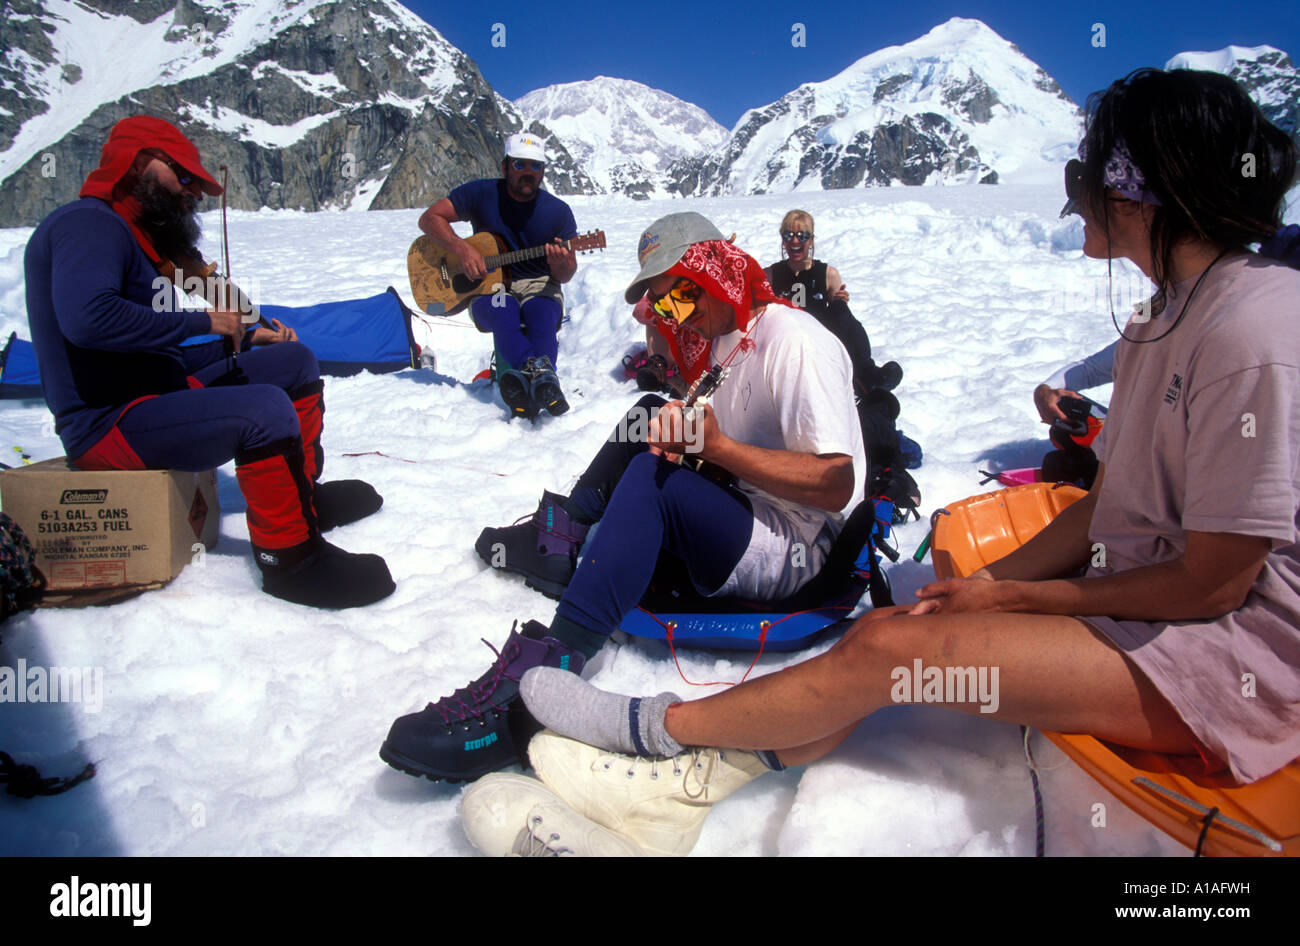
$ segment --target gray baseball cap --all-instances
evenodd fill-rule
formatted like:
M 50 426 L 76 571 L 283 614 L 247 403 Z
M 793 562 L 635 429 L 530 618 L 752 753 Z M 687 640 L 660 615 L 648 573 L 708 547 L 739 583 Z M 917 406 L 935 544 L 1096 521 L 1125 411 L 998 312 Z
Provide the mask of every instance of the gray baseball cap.
M 634 305 L 645 292 L 649 281 L 667 271 L 680 260 L 689 246 L 695 243 L 726 239 L 708 219 L 695 212 L 682 212 L 661 217 L 650 225 L 640 237 L 637 254 L 642 268 L 625 292 L 625 301 Z

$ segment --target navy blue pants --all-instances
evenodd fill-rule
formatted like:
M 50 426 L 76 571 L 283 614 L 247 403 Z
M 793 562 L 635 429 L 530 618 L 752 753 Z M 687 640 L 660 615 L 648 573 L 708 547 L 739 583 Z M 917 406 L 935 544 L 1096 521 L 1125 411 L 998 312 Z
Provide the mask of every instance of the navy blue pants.
M 503 296 L 480 296 L 471 303 L 471 315 L 481 329 L 492 332 L 497 353 L 513 368 L 521 368 L 530 357 L 543 356 L 549 359 L 553 368 L 557 367 L 558 345 L 557 333 L 562 317 L 562 305 L 549 297 L 535 296 L 521 306 L 517 299 L 507 293 Z M 493 299 L 503 301 L 503 305 L 493 305 Z
M 148 467 L 198 472 L 215 468 L 244 453 L 300 435 L 299 417 L 293 402 L 295 393 L 319 381 L 319 371 L 315 355 L 305 344 L 282 341 L 238 355 L 231 373 L 231 359 L 222 353 L 220 342 L 183 349 L 187 372 L 205 384 L 203 388 L 169 393 L 146 400 L 128 411 L 117 426 L 131 448 Z
M 600 523 L 557 609 L 556 615 L 591 631 L 607 635 L 635 608 L 649 586 L 662 550 L 671 553 L 684 564 L 693 586 L 702 594 L 715 593 L 731 574 L 749 545 L 754 523 L 752 508 L 744 494 L 649 452 L 646 444 L 616 440 L 608 441 L 580 479 L 572 500 L 592 517 Z M 634 410 L 653 412 L 666 401 L 650 394 L 640 400 Z M 628 430 L 636 424 L 632 412 L 619 430 Z

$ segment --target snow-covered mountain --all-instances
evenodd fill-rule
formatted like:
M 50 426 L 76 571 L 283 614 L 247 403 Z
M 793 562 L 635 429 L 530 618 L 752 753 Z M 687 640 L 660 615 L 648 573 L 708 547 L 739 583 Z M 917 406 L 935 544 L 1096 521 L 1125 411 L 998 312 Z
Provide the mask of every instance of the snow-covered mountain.
M 0 227 L 33 222 L 74 195 L 85 174 L 98 163 L 99 149 L 114 121 L 144 111 L 174 121 L 191 137 L 212 165 L 229 165 L 231 205 L 244 208 L 411 207 L 428 202 L 470 177 L 495 176 L 501 139 L 524 126 L 524 118 L 483 79 L 473 61 L 401 4 L 388 0 L 6 0 L 0 31 L 7 53 L 0 70 Z M 547 142 L 554 157 L 547 184 L 562 194 L 593 189 L 554 137 Z
M 723 148 L 708 157 L 680 162 L 673 172 L 675 192 L 682 194 L 742 194 L 879 185 L 1012 180 L 1024 182 L 1053 181 L 1080 138 L 1079 111 L 1055 81 L 1017 49 L 980 21 L 954 17 L 913 42 L 872 52 L 829 80 L 804 84 L 771 104 L 743 114 Z
M 1260 107 L 1268 119 L 1300 141 L 1300 71 L 1286 53 L 1273 47 L 1265 45 L 1256 47 L 1229 46 L 1215 52 L 1183 52 L 1170 59 L 1165 68 L 1215 71 L 1229 76 L 1242 85 Z
M 526 119 L 539 121 L 558 136 L 583 170 L 603 191 L 643 198 L 668 193 L 666 173 L 670 165 L 679 160 L 700 157 L 724 145 L 728 131 L 697 106 L 634 81 L 600 76 L 588 81 L 559 84 L 535 90 L 514 101 Z

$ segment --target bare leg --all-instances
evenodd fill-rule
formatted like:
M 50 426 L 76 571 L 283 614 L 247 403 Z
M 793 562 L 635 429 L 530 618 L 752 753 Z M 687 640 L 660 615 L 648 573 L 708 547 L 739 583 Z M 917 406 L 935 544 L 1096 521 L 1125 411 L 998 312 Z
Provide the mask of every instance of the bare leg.
M 779 750 L 776 754 L 781 764 L 788 767 L 805 764 L 820 758 L 830 753 L 856 729 L 859 724 L 855 723 L 846 727 L 840 731 L 815 742 L 800 746 Z
M 998 705 L 995 712 L 982 714 L 978 702 L 946 703 L 952 709 L 1052 730 L 1089 733 L 1125 745 L 1174 754 L 1194 754 L 1197 745 L 1187 727 L 1147 680 L 1104 638 L 1079 619 L 1051 615 L 980 613 L 919 616 L 890 615 L 875 620 L 860 620 L 834 648 L 817 658 L 704 699 L 671 706 L 666 717 L 667 732 L 682 745 L 705 745 L 752 749 L 776 749 L 787 765 L 810 761 L 837 746 L 860 720 L 890 703 L 894 668 L 911 668 L 918 657 L 924 666 L 998 668 Z

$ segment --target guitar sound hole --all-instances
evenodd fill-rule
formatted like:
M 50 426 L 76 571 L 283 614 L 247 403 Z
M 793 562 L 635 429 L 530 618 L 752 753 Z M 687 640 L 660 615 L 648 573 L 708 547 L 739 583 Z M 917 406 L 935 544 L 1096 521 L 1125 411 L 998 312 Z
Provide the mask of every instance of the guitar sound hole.
M 482 280 L 472 280 L 462 273 L 455 275 L 452 279 L 452 290 L 458 294 L 462 294 L 470 292 L 477 288 L 482 282 Z

